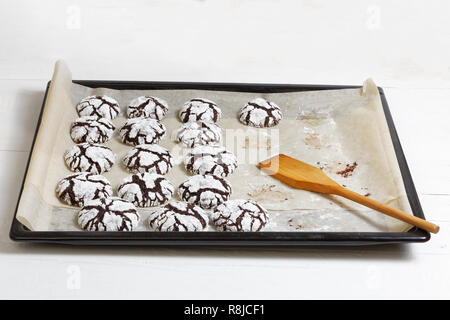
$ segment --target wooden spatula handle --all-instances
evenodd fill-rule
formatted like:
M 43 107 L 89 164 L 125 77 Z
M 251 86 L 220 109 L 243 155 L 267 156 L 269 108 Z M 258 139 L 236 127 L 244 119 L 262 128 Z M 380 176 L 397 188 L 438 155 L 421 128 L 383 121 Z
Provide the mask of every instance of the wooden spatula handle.
M 356 202 L 360 204 L 381 212 L 392 217 L 400 220 L 435 234 L 439 232 L 439 226 L 432 223 L 409 214 L 397 209 L 388 206 L 364 196 L 354 192 L 342 187 L 336 189 L 335 194 Z

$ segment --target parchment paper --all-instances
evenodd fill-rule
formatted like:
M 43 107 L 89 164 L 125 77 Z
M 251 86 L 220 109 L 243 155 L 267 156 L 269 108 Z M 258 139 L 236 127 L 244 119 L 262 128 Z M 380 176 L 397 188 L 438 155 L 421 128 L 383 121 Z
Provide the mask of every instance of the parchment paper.
M 256 163 L 281 152 L 321 168 L 332 178 L 350 189 L 407 212 L 411 212 L 388 130 L 377 88 L 372 80 L 366 80 L 360 89 L 331 90 L 287 93 L 251 93 L 203 90 L 115 90 L 103 88 L 94 89 L 72 83 L 71 74 L 65 63 L 58 60 L 54 73 L 17 214 L 18 220 L 30 229 L 38 231 L 62 230 L 80 230 L 76 222 L 76 216 L 79 209 L 65 205 L 56 197 L 55 186 L 60 179 L 71 173 L 64 163 L 63 154 L 74 144 L 69 135 L 71 122 L 78 118 L 74 105 L 84 97 L 96 94 L 105 94 L 117 99 L 121 107 L 121 115 L 113 121 L 118 129 L 126 122 L 124 116 L 128 102 L 139 95 L 153 95 L 165 99 L 169 104 L 169 114 L 162 121 L 167 129 L 167 136 L 160 144 L 170 150 L 177 163 L 171 172 L 166 176 L 176 187 L 189 177 L 181 161 L 187 150 L 173 141 L 173 134 L 182 123 L 175 116 L 185 101 L 195 97 L 202 97 L 215 101 L 223 111 L 223 118 L 217 123 L 223 130 L 223 145 L 238 156 L 239 166 L 235 173 L 228 178 L 233 188 L 232 199 L 245 198 L 255 200 L 269 210 L 269 223 L 265 231 L 346 231 L 365 232 L 406 231 L 412 226 L 342 198 L 293 189 L 264 174 L 256 167 Z M 284 118 L 277 127 L 266 129 L 257 129 L 242 125 L 237 118 L 238 110 L 250 100 L 258 96 L 266 98 L 278 104 L 282 109 Z M 132 147 L 121 143 L 117 131 L 112 140 L 106 143 L 117 155 L 116 163 L 111 171 L 104 174 L 111 182 L 115 192 L 121 180 L 128 175 L 121 162 L 124 155 Z M 146 230 L 146 218 L 153 209 L 139 209 L 142 218 L 138 230 Z

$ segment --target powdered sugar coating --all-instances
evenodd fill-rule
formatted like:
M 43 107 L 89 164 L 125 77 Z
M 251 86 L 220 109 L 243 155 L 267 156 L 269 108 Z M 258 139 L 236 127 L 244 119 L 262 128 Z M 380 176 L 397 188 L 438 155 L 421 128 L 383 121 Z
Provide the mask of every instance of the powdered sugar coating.
M 94 231 L 131 231 L 137 228 L 140 218 L 140 217 L 134 205 L 122 199 L 115 197 L 108 198 L 105 198 L 88 201 L 78 214 L 78 223 L 83 230 Z
M 191 121 L 202 121 L 217 122 L 221 118 L 222 114 L 221 110 L 216 103 L 210 100 L 202 98 L 194 98 L 184 104 L 182 108 L 179 113 L 179 117 L 181 121 L 185 123 Z
M 188 172 L 195 174 L 203 174 L 201 175 L 209 174 L 224 177 L 226 177 L 233 173 L 237 166 L 237 159 L 235 155 L 221 146 L 197 146 L 190 151 L 186 156 L 184 160 L 185 167 Z
M 130 202 L 139 207 L 149 207 L 163 204 L 170 200 L 174 192 L 174 188 L 170 181 L 159 174 L 143 173 L 127 176 L 118 187 L 118 196 L 123 199 Z
M 240 111 L 239 115 L 239 119 L 243 124 L 252 126 L 257 127 L 271 127 L 277 125 L 281 121 L 282 117 L 281 109 L 275 103 L 262 98 L 256 98 L 245 105 Z
M 211 175 L 196 175 L 189 178 L 180 185 L 178 189 L 178 194 L 181 199 L 187 202 L 198 205 L 204 209 L 209 209 L 213 208 L 229 199 L 232 191 L 230 183 L 223 178 Z
M 76 105 L 76 109 L 80 117 L 83 116 L 96 116 L 100 118 L 106 118 L 110 120 L 114 119 L 118 114 L 120 110 L 118 102 L 114 99 L 108 96 L 104 95 L 97 95 L 93 96 L 89 96 L 83 99 Z
M 142 173 L 146 172 L 160 174 L 164 175 L 164 174 L 168 173 L 173 166 L 173 158 L 168 150 L 158 145 L 154 144 L 144 144 L 136 146 L 127 153 L 123 159 L 123 162 L 126 168 L 131 172 L 136 173 L 140 172 Z
M 79 172 L 81 173 L 72 174 L 59 181 L 56 187 L 56 192 L 61 200 L 70 205 L 77 206 L 83 206 L 83 204 L 90 200 L 109 197 L 112 196 L 113 192 L 110 182 L 105 177 L 91 173 L 85 172 Z
M 161 123 L 157 120 L 150 118 L 133 118 L 127 120 L 123 127 L 121 128 L 119 133 L 121 138 L 124 143 L 136 146 L 142 144 L 151 144 L 158 143 L 165 136 L 166 132 L 166 127 Z
M 128 118 L 132 118 L 147 117 L 159 120 L 163 119 L 167 113 L 168 109 L 168 103 L 164 100 L 160 98 L 152 96 L 141 96 L 132 100 L 129 105 L 127 109 L 127 114 Z
M 237 199 L 239 200 L 230 200 L 219 205 L 211 214 L 211 220 L 217 230 L 222 231 L 261 231 L 265 226 L 268 221 L 267 211 L 257 203 L 251 200 Z
M 104 143 L 111 139 L 112 136 L 115 129 L 115 127 L 111 121 L 105 118 L 99 118 L 95 116 L 85 116 L 77 119 L 72 123 L 71 128 L 71 136 L 72 140 L 76 143 Z
M 221 141 L 222 137 L 221 129 L 215 124 L 211 122 L 201 121 L 194 121 L 186 123 L 179 128 L 176 133 L 177 141 L 182 143 L 186 146 L 191 148 L 200 145 L 205 145 L 214 144 Z
M 200 231 L 206 228 L 208 224 L 208 217 L 204 211 L 200 207 L 184 202 L 172 202 L 151 213 L 148 219 L 149 228 L 156 231 Z
M 115 155 L 110 148 L 100 144 L 83 143 L 75 145 L 67 151 L 64 157 L 66 164 L 72 171 L 79 172 L 88 172 L 98 174 L 109 171 L 115 162 Z

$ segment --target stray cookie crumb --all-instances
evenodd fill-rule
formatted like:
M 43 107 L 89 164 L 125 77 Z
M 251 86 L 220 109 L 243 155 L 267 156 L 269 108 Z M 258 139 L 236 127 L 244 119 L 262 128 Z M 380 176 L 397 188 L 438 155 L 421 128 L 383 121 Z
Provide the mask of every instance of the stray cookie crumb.
M 336 174 L 338 174 L 346 178 L 349 176 L 351 176 L 358 165 L 357 162 L 352 163 L 354 164 L 346 164 L 346 168 L 343 170 L 336 172 Z

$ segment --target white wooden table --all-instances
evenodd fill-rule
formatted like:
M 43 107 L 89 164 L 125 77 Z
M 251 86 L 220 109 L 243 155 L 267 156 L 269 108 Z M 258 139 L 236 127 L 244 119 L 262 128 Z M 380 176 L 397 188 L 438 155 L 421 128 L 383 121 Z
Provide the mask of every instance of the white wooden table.
M 171 0 L 135 1 L 48 1 L 44 2 L 11 0 L 0 2 L 0 220 L 0 298 L 273 298 L 450 298 L 450 123 L 450 24 L 448 18 L 450 4 L 447 0 L 391 2 L 387 0 L 338 2 L 332 1 L 175 1 Z M 397 129 L 427 218 L 441 226 L 441 232 L 425 244 L 364 248 L 237 249 L 90 248 L 18 244 L 11 241 L 8 235 L 46 84 L 51 76 L 53 65 L 58 58 L 63 58 L 69 63 L 75 79 L 99 79 L 292 83 L 342 84 L 360 84 L 369 76 L 385 89 Z

